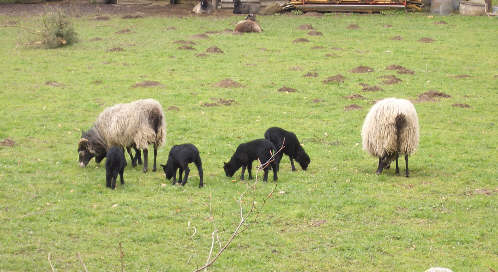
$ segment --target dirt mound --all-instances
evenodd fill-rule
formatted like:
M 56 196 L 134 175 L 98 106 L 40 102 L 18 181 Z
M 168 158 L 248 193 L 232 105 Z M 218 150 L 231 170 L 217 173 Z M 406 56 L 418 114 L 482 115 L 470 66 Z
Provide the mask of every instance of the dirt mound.
M 343 75 L 339 74 L 336 74 L 338 75 L 328 77 L 328 78 L 322 81 L 324 84 L 333 83 L 331 82 L 339 83 L 344 82 L 345 78 L 346 79 Z
M 447 23 L 447 22 L 442 20 L 440 21 L 434 22 L 434 24 L 439 25 L 446 25 Z
M 290 67 L 289 70 L 294 71 L 302 71 L 303 70 L 302 67 L 298 66 L 292 66 L 294 67 Z
M 301 25 L 297 28 L 300 30 L 312 30 L 313 28 L 311 24 L 304 24 L 302 25 Z
M 200 53 L 195 55 L 197 57 L 202 57 L 200 58 L 205 57 L 206 57 L 209 55 L 205 53 Z
M 123 19 L 136 19 L 145 17 L 142 15 L 144 14 L 139 13 L 135 14 L 128 14 L 121 17 Z
M 312 47 L 311 48 L 311 49 L 316 50 L 324 49 L 326 47 L 320 46 L 314 46 Z
M 282 88 L 278 89 L 278 92 L 282 92 L 291 93 L 298 91 L 296 89 L 284 86 Z
M 360 86 L 362 86 L 362 91 L 369 92 L 374 92 L 383 90 L 383 89 L 379 87 L 374 85 L 375 86 L 372 86 L 368 84 L 364 83 L 360 83 Z
M 412 70 L 406 68 L 400 65 L 399 65 L 394 64 L 387 67 L 386 66 L 386 70 L 393 70 L 397 71 L 398 74 L 412 74 L 412 76 L 415 72 Z
M 13 139 L 7 138 L 1 141 L 0 142 L 0 146 L 13 147 L 15 145 L 15 141 L 11 140 Z
M 214 31 L 207 31 L 203 33 L 210 35 L 213 34 L 219 34 L 223 32 L 224 31 L 216 31 L 212 30 Z
M 447 98 L 451 97 L 450 95 L 434 90 L 430 90 L 419 95 L 416 101 L 417 102 L 435 102 L 439 101 L 440 98 Z
M 173 42 L 176 44 L 191 45 L 195 45 L 197 44 L 193 41 L 179 40 Z
M 434 39 L 428 37 L 424 37 L 420 39 L 417 41 L 424 43 L 431 43 L 435 41 Z
M 134 88 L 143 87 L 143 88 L 148 87 L 165 87 L 160 82 L 156 81 L 145 81 L 137 83 L 131 86 Z
M 318 73 L 316 72 L 309 72 L 305 74 L 304 73 L 303 77 L 318 77 Z
M 315 220 L 317 221 L 312 221 L 311 224 L 312 227 L 318 227 L 328 222 L 326 221 L 328 220 Z
M 167 26 L 166 30 L 171 31 L 172 30 L 176 30 L 176 27 L 172 26 L 168 27 Z
M 458 103 L 456 104 L 452 104 L 453 107 L 467 108 L 471 108 L 471 106 L 467 104 L 462 104 Z
M 353 94 L 349 96 L 345 96 L 344 98 L 349 99 L 353 99 L 351 100 L 358 99 L 365 99 L 365 97 L 359 94 Z
M 214 85 L 215 87 L 226 88 L 237 88 L 242 87 L 242 84 L 241 84 L 237 82 L 227 78 L 227 79 L 222 80 L 217 83 Z
M 349 105 L 345 107 L 344 106 L 344 111 L 349 111 L 362 109 L 362 107 L 356 104 L 352 104 L 350 105 Z
M 309 40 L 304 38 L 299 38 L 294 40 L 293 39 L 293 43 L 302 43 L 309 42 Z
M 318 103 L 325 102 L 323 101 L 325 100 L 316 98 L 311 101 L 314 103 Z
M 191 37 L 195 39 L 209 39 L 209 36 L 206 34 L 203 33 L 201 34 L 192 35 Z
M 461 79 L 465 78 L 469 78 L 472 76 L 465 74 L 461 74 L 459 75 L 455 75 L 454 78 Z
M 99 85 L 103 83 L 103 81 L 101 80 L 96 80 L 91 83 L 98 85 Z
M 220 106 L 222 105 L 229 106 L 236 102 L 234 101 L 236 100 L 231 99 L 215 98 L 211 98 L 212 101 L 215 101 L 213 102 L 206 102 L 201 104 L 201 106 L 206 107 Z
M 385 28 L 390 28 L 393 26 L 389 24 L 386 24 L 382 26 Z
M 311 36 L 322 36 L 323 34 L 323 33 L 318 31 L 312 30 L 313 31 L 309 31 L 307 34 Z
M 133 32 L 131 30 L 127 28 L 128 29 L 123 29 L 116 32 L 114 33 L 117 34 L 125 34 Z
M 211 47 L 210 47 L 206 49 L 206 52 L 209 53 L 223 54 L 224 52 L 219 48 L 215 46 Z
M 349 29 L 359 29 L 360 28 L 359 25 L 355 24 L 351 24 L 346 28 Z
M 89 40 L 89 41 L 93 42 L 96 41 L 100 41 L 103 39 L 99 37 L 96 37 Z
M 54 87 L 64 87 L 64 84 L 54 81 L 46 81 L 45 84 L 46 85 Z
M 388 85 L 396 84 L 402 81 L 402 80 L 398 78 L 394 75 L 385 75 L 378 78 L 383 79 L 382 83 Z
M 173 105 L 171 106 L 170 106 L 166 109 L 169 111 L 179 111 L 180 110 L 179 107 Z
M 365 66 L 359 66 L 351 70 L 352 73 L 367 73 L 375 71 L 373 70 L 375 69 Z
M 110 20 L 110 17 L 108 16 L 97 16 L 96 15 L 95 20 L 101 21 L 105 21 Z
M 196 50 L 195 48 L 189 45 L 183 45 L 181 46 L 176 49 L 183 50 Z
M 328 53 L 324 55 L 326 56 L 324 57 L 335 57 L 333 58 L 337 57 L 341 57 L 340 56 L 334 53 Z
M 498 189 L 476 189 L 468 191 L 467 191 L 463 194 L 469 196 L 476 194 L 474 195 L 492 195 L 498 193 Z
M 391 40 L 402 40 L 404 39 L 400 36 L 395 36 L 391 38 L 389 39 Z

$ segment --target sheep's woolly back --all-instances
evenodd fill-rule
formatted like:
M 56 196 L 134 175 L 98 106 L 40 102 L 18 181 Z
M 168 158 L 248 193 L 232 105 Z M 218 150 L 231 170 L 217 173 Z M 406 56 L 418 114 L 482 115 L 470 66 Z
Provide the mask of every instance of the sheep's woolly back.
M 248 19 L 246 20 L 239 21 L 235 27 L 234 32 L 244 33 L 253 32 L 262 32 L 262 29 L 255 21 L 249 20 Z
M 363 145 L 363 149 L 368 152 L 373 156 L 379 157 L 396 152 L 409 155 L 415 152 L 419 141 L 419 130 L 418 117 L 415 108 L 411 102 L 405 99 L 387 98 L 376 103 L 370 110 L 365 119 L 361 133 Z M 405 122 L 400 130 L 399 150 L 397 150 L 396 118 L 404 118 Z
M 105 109 L 98 117 L 94 125 L 101 136 L 106 142 L 109 147 L 115 145 L 127 147 L 134 143 L 138 149 L 143 149 L 147 148 L 149 144 L 154 144 L 159 147 L 165 142 L 166 132 L 165 119 L 161 105 L 155 99 L 145 99 L 123 104 L 118 104 Z

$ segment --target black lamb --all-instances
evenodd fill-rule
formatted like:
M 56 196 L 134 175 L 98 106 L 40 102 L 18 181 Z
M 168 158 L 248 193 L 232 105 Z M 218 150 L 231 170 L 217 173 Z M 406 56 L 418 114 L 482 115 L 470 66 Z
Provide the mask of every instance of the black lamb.
M 264 137 L 275 145 L 276 149 L 279 150 L 283 143 L 285 138 L 285 143 L 282 152 L 278 154 L 277 162 L 278 166 L 284 154 L 288 155 L 291 163 L 292 171 L 295 171 L 296 169 L 294 165 L 294 159 L 299 163 L 303 170 L 306 170 L 310 162 L 310 158 L 301 145 L 296 135 L 292 132 L 290 132 L 278 127 L 271 127 L 265 132 Z
M 116 185 L 116 180 L 119 172 L 121 184 L 124 185 L 124 181 L 123 177 L 124 169 L 127 165 L 124 153 L 123 147 L 114 146 L 109 149 L 107 153 L 107 158 L 105 166 L 106 166 L 106 187 L 110 188 L 115 189 Z
M 167 180 L 173 179 L 173 185 L 176 184 L 176 173 L 179 168 L 179 181 L 183 187 L 187 182 L 188 177 L 190 170 L 188 164 L 193 162 L 196 166 L 198 170 L 200 179 L 199 188 L 203 187 L 203 173 L 202 164 L 198 149 L 192 144 L 184 144 L 180 145 L 176 145 L 171 148 L 166 165 L 161 165 L 164 171 Z M 182 182 L 182 177 L 183 171 L 185 171 L 185 175 Z
M 232 177 L 237 170 L 242 166 L 241 180 L 244 180 L 244 173 L 247 166 L 249 175 L 249 179 L 252 179 L 252 162 L 257 159 L 262 163 L 266 163 L 272 156 L 275 151 L 275 146 L 269 141 L 265 139 L 258 139 L 246 143 L 240 144 L 237 148 L 235 152 L 228 163 L 224 163 L 224 169 L 227 177 Z M 273 179 L 275 182 L 278 178 L 277 174 L 278 168 L 276 161 L 272 161 L 269 166 L 264 169 L 264 174 L 263 181 L 267 181 L 269 168 L 273 168 Z

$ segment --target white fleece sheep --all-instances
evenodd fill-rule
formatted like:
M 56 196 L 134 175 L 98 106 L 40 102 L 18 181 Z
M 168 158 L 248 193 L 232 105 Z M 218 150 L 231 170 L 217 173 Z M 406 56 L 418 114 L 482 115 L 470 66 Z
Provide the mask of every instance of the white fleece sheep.
M 398 161 L 398 156 L 404 153 L 406 164 L 406 175 L 408 178 L 408 155 L 412 154 L 416 151 L 419 141 L 419 130 L 418 117 L 415 108 L 411 102 L 405 99 L 387 98 L 376 103 L 370 110 L 365 119 L 361 133 L 363 145 L 363 149 L 371 154 L 372 156 L 379 157 L 379 166 L 376 174 L 380 174 L 384 168 L 388 169 L 392 160 L 396 159 L 396 173 L 399 174 Z
M 144 99 L 128 103 L 115 105 L 104 110 L 98 117 L 92 128 L 88 131 L 84 132 L 80 140 L 78 150 L 80 154 L 80 165 L 85 166 L 94 155 L 98 163 L 105 157 L 105 153 L 111 146 L 121 146 L 128 148 L 133 147 L 144 150 L 144 172 L 147 171 L 148 163 L 147 159 L 148 153 L 147 149 L 149 144 L 154 144 L 154 162 L 153 171 L 156 171 L 156 164 L 157 148 L 161 146 L 165 141 L 166 133 L 166 128 L 164 114 L 160 103 L 153 99 Z

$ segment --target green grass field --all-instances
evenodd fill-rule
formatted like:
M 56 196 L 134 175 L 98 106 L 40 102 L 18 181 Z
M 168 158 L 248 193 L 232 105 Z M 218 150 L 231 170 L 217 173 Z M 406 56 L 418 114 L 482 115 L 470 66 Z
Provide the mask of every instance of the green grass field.
M 231 28 L 243 17 L 163 17 L 126 20 L 114 16 L 110 21 L 97 21 L 90 17 L 75 18 L 74 23 L 81 42 L 69 47 L 51 50 L 22 47 L 23 32 L 20 28 L 0 27 L 0 54 L 0 141 L 9 138 L 16 142 L 13 147 L 0 146 L 0 271 L 51 271 L 48 254 L 56 271 L 83 271 L 77 253 L 90 271 L 121 271 L 122 262 L 126 271 L 188 271 L 205 264 L 211 245 L 211 234 L 216 228 L 220 241 L 214 241 L 214 253 L 227 241 L 239 221 L 239 195 L 247 189 L 247 182 L 240 181 L 240 169 L 232 179 L 225 176 L 222 167 L 240 143 L 261 137 L 269 126 L 279 126 L 295 132 L 312 160 L 308 171 L 291 172 L 288 157 L 282 160 L 277 189 L 244 233 L 240 234 L 212 267 L 211 271 L 423 271 L 433 266 L 443 266 L 458 271 L 494 271 L 498 269 L 497 209 L 498 77 L 498 20 L 486 17 L 429 17 L 423 14 L 386 15 L 269 16 L 258 17 L 265 32 L 251 35 L 210 34 L 208 39 L 194 39 L 192 35 Z M 88 129 L 105 107 L 142 98 L 154 98 L 163 105 L 167 122 L 167 143 L 159 150 L 158 161 L 165 164 L 171 145 L 191 142 L 199 148 L 204 165 L 205 187 L 199 190 L 197 170 L 193 167 L 186 187 L 172 186 L 161 171 L 143 174 L 140 167 L 125 169 L 126 184 L 113 191 L 105 188 L 105 169 L 93 161 L 84 169 L 78 167 L 77 143 L 83 129 Z M 375 175 L 377 160 L 362 151 L 360 132 L 363 120 L 374 101 L 387 97 L 413 99 L 431 89 L 451 95 L 436 102 L 416 103 L 421 129 L 419 150 L 410 159 L 411 178 L 396 176 L 392 168 L 379 176 Z M 248 211 L 252 198 L 260 205 L 275 184 L 258 182 L 256 192 L 248 193 L 243 208 Z M 15 19 L 23 26 L 34 26 L 34 18 L 17 18 L 0 16 L 0 26 Z M 241 88 L 219 88 L 215 83 L 228 78 L 243 84 Z M 297 26 L 310 23 L 323 36 L 310 36 Z M 394 64 L 413 70 L 415 74 L 400 74 L 384 68 Z M 179 50 L 176 40 L 192 40 L 195 50 Z M 382 84 L 382 75 L 394 75 L 403 81 L 393 85 Z M 235 100 L 234 104 L 206 107 L 202 104 L 216 102 L 219 98 Z M 345 76 L 345 82 L 324 84 L 322 80 L 338 74 Z M 225 53 L 196 57 L 212 46 L 218 47 Z M 160 82 L 160 86 L 141 88 L 131 87 L 146 80 Z M 382 91 L 364 92 L 359 83 L 380 86 Z M 375 71 L 368 73 L 351 73 L 358 66 L 369 66 Z M 359 93 L 367 99 L 353 101 L 344 97 Z M 362 109 L 346 111 L 345 107 L 356 103 Z M 296 89 L 293 93 L 278 92 L 284 86 Z M 293 43 L 297 38 L 307 38 L 309 43 Z M 432 43 L 418 42 L 423 37 L 434 39 Z M 318 77 L 303 77 L 307 72 L 316 72 Z M 470 108 L 453 107 L 452 104 L 468 104 Z M 357 24 L 359 29 L 347 29 L 350 24 Z M 119 242 L 125 257 L 120 258 Z M 129 33 L 115 34 L 129 28 Z M 399 35 L 403 40 L 390 40 Z M 167 110 L 174 105 L 180 110 Z M 442 20 L 448 24 L 434 24 Z

